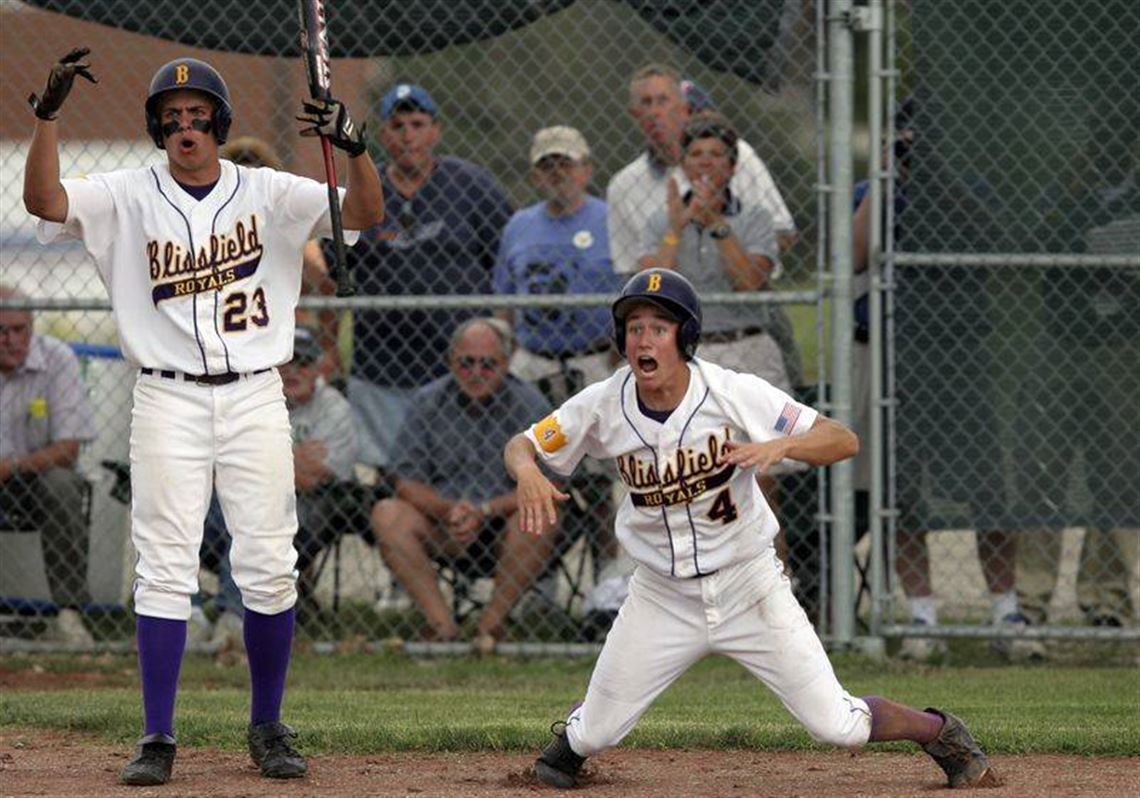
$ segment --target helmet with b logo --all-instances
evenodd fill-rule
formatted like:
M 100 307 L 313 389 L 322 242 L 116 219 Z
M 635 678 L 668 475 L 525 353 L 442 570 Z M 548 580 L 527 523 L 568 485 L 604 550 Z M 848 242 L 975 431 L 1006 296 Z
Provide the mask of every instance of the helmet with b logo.
M 626 339 L 625 318 L 636 304 L 648 302 L 660 307 L 679 323 L 677 344 L 682 356 L 687 360 L 693 359 L 700 338 L 702 318 L 700 300 L 691 283 L 678 272 L 668 269 L 650 269 L 636 274 L 626 284 L 619 297 L 612 305 L 612 313 L 615 343 L 620 353 L 624 356 Z
M 156 72 L 151 81 L 145 106 L 146 126 L 148 133 L 160 149 L 164 147 L 159 105 L 161 95 L 168 91 L 181 90 L 197 90 L 205 93 L 213 99 L 215 106 L 211 121 L 211 128 L 219 145 L 225 143 L 232 120 L 232 110 L 228 88 L 220 74 L 209 64 L 195 58 L 180 58 L 165 64 Z

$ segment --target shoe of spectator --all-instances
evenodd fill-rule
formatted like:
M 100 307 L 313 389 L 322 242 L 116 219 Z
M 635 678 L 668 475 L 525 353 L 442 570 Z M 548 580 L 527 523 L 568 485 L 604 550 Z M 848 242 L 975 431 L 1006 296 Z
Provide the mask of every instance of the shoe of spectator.
M 240 651 L 244 650 L 243 619 L 233 611 L 225 610 L 219 617 L 214 626 L 210 644 L 218 650 L 233 650 Z
M 82 648 L 92 648 L 95 644 L 94 638 L 84 624 L 83 618 L 77 609 L 69 608 L 62 608 L 50 628 L 47 639 L 73 647 Z
M 145 736 L 140 740 L 132 757 L 120 774 L 120 782 L 127 785 L 142 786 L 152 786 L 164 784 L 169 781 L 176 753 L 176 747 L 174 738 L 161 732 Z
M 1098 613 L 1091 616 L 1089 620 L 1090 625 L 1095 627 L 1110 628 L 1122 628 L 1124 624 L 1120 618 L 1114 614 L 1104 613 Z
M 1002 638 L 993 640 L 990 645 L 991 651 L 995 654 L 1004 658 L 1011 662 L 1043 662 L 1047 660 L 1046 648 L 1041 640 L 1033 639 Z M 1001 619 L 1000 625 L 1021 632 L 1032 624 L 1024 614 L 1018 612 L 1008 614 Z
M 899 659 L 915 662 L 928 662 L 944 658 L 947 654 L 948 648 L 945 640 L 937 638 L 909 637 L 903 640 L 897 655 Z M 916 618 L 911 621 L 912 625 L 927 626 L 927 621 Z
M 192 646 L 202 646 L 208 644 L 211 640 L 214 630 L 213 626 L 200 605 L 192 605 L 187 628 L 187 643 Z

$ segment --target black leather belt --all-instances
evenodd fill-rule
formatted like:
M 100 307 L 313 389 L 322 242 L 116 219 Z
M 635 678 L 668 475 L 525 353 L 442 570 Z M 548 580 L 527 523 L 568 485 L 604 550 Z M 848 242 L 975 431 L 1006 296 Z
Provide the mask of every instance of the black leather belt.
M 247 373 L 227 372 L 216 374 L 196 375 L 170 370 L 160 370 L 144 367 L 140 369 L 142 374 L 156 376 L 171 380 L 180 380 L 206 386 L 217 386 L 226 385 L 236 381 L 242 377 L 260 374 L 270 371 L 269 368 L 262 369 Z
M 764 328 L 758 327 L 749 327 L 736 330 L 714 331 L 702 332 L 700 338 L 701 342 L 708 343 L 723 343 L 739 341 L 745 338 L 761 335 L 765 333 Z

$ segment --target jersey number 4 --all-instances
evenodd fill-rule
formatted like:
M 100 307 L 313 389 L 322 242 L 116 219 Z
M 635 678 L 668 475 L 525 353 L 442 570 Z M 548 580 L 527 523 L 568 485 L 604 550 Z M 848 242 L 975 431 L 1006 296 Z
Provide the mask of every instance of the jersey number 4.
M 726 525 L 734 521 L 738 518 L 738 511 L 732 499 L 730 488 L 725 488 L 717 494 L 709 511 L 708 516 L 709 520 L 719 520 Z
M 258 327 L 265 327 L 269 321 L 269 317 L 265 294 L 263 288 L 257 288 L 250 295 L 243 291 L 239 291 L 229 294 L 224 301 L 225 308 L 224 317 L 224 328 L 226 332 L 237 332 L 246 330 L 250 322 Z

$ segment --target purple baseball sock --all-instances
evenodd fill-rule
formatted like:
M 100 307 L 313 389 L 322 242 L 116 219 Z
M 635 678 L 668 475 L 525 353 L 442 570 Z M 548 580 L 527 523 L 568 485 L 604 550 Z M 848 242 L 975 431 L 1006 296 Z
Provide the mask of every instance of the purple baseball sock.
M 279 720 L 294 630 L 295 608 L 273 615 L 262 614 L 246 608 L 244 613 L 243 634 L 248 659 L 251 685 L 251 725 Z
M 136 620 L 136 627 L 141 687 L 145 721 L 144 735 L 163 733 L 173 736 L 174 708 L 187 633 L 187 622 L 139 615 Z

